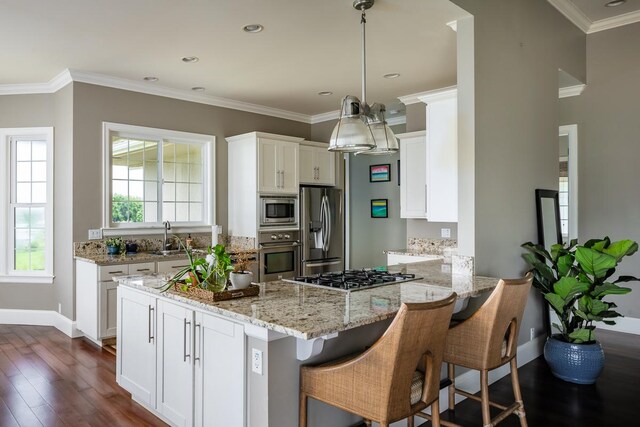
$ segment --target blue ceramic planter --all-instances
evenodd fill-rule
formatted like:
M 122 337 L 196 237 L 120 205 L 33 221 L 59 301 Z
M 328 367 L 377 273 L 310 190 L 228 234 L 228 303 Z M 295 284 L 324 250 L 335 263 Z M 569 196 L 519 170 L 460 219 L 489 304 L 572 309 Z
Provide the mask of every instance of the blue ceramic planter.
M 604 352 L 599 342 L 591 344 L 574 344 L 565 342 L 558 338 L 554 335 L 546 341 L 544 348 L 544 356 L 551 369 L 553 375 L 566 381 L 578 384 L 594 384 L 604 367 Z
M 120 248 L 119 246 L 108 246 L 106 247 L 107 251 L 107 254 L 110 255 L 115 255 L 119 254 Z

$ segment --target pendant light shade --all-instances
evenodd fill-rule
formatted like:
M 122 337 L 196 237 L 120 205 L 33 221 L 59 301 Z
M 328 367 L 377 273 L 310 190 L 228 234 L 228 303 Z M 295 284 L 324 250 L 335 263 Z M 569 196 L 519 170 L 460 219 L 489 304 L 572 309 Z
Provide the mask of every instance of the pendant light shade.
M 362 151 L 355 154 L 380 155 L 387 155 L 392 154 L 398 151 L 399 147 L 397 139 L 385 120 L 385 115 L 386 109 L 384 104 L 374 103 L 371 107 L 368 115 L 367 116 L 368 124 L 374 139 L 375 148 L 370 150 Z
M 364 152 L 373 149 L 375 145 L 372 132 L 368 125 L 363 121 L 364 113 L 362 104 L 358 98 L 354 96 L 346 96 L 343 98 L 340 118 L 333 131 L 330 140 L 329 151 L 352 152 Z

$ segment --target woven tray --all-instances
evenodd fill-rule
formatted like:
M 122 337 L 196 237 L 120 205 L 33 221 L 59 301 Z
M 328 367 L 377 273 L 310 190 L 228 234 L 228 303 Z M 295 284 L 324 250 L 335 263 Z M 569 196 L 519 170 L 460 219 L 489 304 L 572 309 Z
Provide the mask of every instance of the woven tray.
M 214 292 L 191 286 L 187 287 L 186 290 L 182 290 L 182 284 L 177 282 L 174 286 L 174 290 L 178 293 L 206 301 L 222 301 L 258 295 L 260 289 L 258 285 L 251 285 L 247 288 L 234 290 L 234 289 L 218 292 Z

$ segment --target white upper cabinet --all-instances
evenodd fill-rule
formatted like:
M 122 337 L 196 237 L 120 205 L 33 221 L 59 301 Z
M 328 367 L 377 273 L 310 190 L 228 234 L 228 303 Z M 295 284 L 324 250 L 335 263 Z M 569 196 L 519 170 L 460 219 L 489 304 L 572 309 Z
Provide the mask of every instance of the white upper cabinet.
M 331 186 L 335 186 L 336 162 L 335 153 L 329 152 L 327 144 L 309 142 L 300 143 L 300 150 L 299 154 L 300 164 L 300 184 L 322 185 Z
M 277 166 L 281 175 L 281 181 L 280 192 L 284 193 L 295 194 L 297 195 L 299 191 L 299 164 L 298 162 L 299 144 L 291 142 L 280 142 L 279 145 L 278 161 L 280 162 Z
M 415 132 L 398 135 L 400 142 L 400 182 L 401 218 L 426 218 L 426 131 Z
M 258 174 L 259 192 L 270 192 L 275 193 L 280 191 L 280 169 L 278 163 L 279 145 L 277 141 L 266 139 L 260 139 L 258 146 Z
M 458 222 L 458 152 L 457 129 L 457 91 L 454 87 L 421 96 L 420 100 L 426 104 L 426 131 L 408 133 L 399 135 L 401 156 L 401 218 L 425 218 L 431 222 Z

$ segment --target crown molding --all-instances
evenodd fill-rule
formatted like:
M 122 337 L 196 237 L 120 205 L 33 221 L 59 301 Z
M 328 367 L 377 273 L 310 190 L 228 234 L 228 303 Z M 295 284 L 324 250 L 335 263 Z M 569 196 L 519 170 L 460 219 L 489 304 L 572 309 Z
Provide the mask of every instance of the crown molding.
M 454 32 L 457 32 L 457 20 L 455 20 L 453 21 L 447 22 L 446 25 L 450 27 Z
M 585 33 L 590 34 L 638 22 L 640 22 L 640 10 L 600 20 L 594 21 L 590 19 L 570 0 L 546 0 L 575 25 Z
M 577 96 L 581 95 L 586 87 L 586 85 L 584 84 L 581 84 L 577 85 L 559 88 L 559 98 L 564 98 Z
M 639 10 L 593 22 L 590 27 L 587 33 L 589 34 L 614 28 L 638 22 L 640 22 L 640 10 Z
M 335 120 L 336 120 L 340 118 L 340 110 L 333 110 L 335 111 L 331 111 L 324 113 L 317 114 L 310 117 L 310 124 L 315 124 L 328 121 Z
M 398 125 L 406 123 L 406 115 L 401 115 L 403 116 L 399 116 L 388 118 L 386 119 L 387 125 L 392 126 Z
M 66 86 L 68 84 L 72 82 L 72 79 L 69 70 L 65 70 L 52 78 L 49 82 L 43 83 L 10 84 L 4 84 L 0 85 L 0 95 L 13 95 L 36 94 L 43 94 L 54 93 Z
M 575 25 L 583 31 L 583 32 L 588 33 L 590 27 L 592 22 L 586 15 L 569 0 L 547 0 L 553 6 Z

